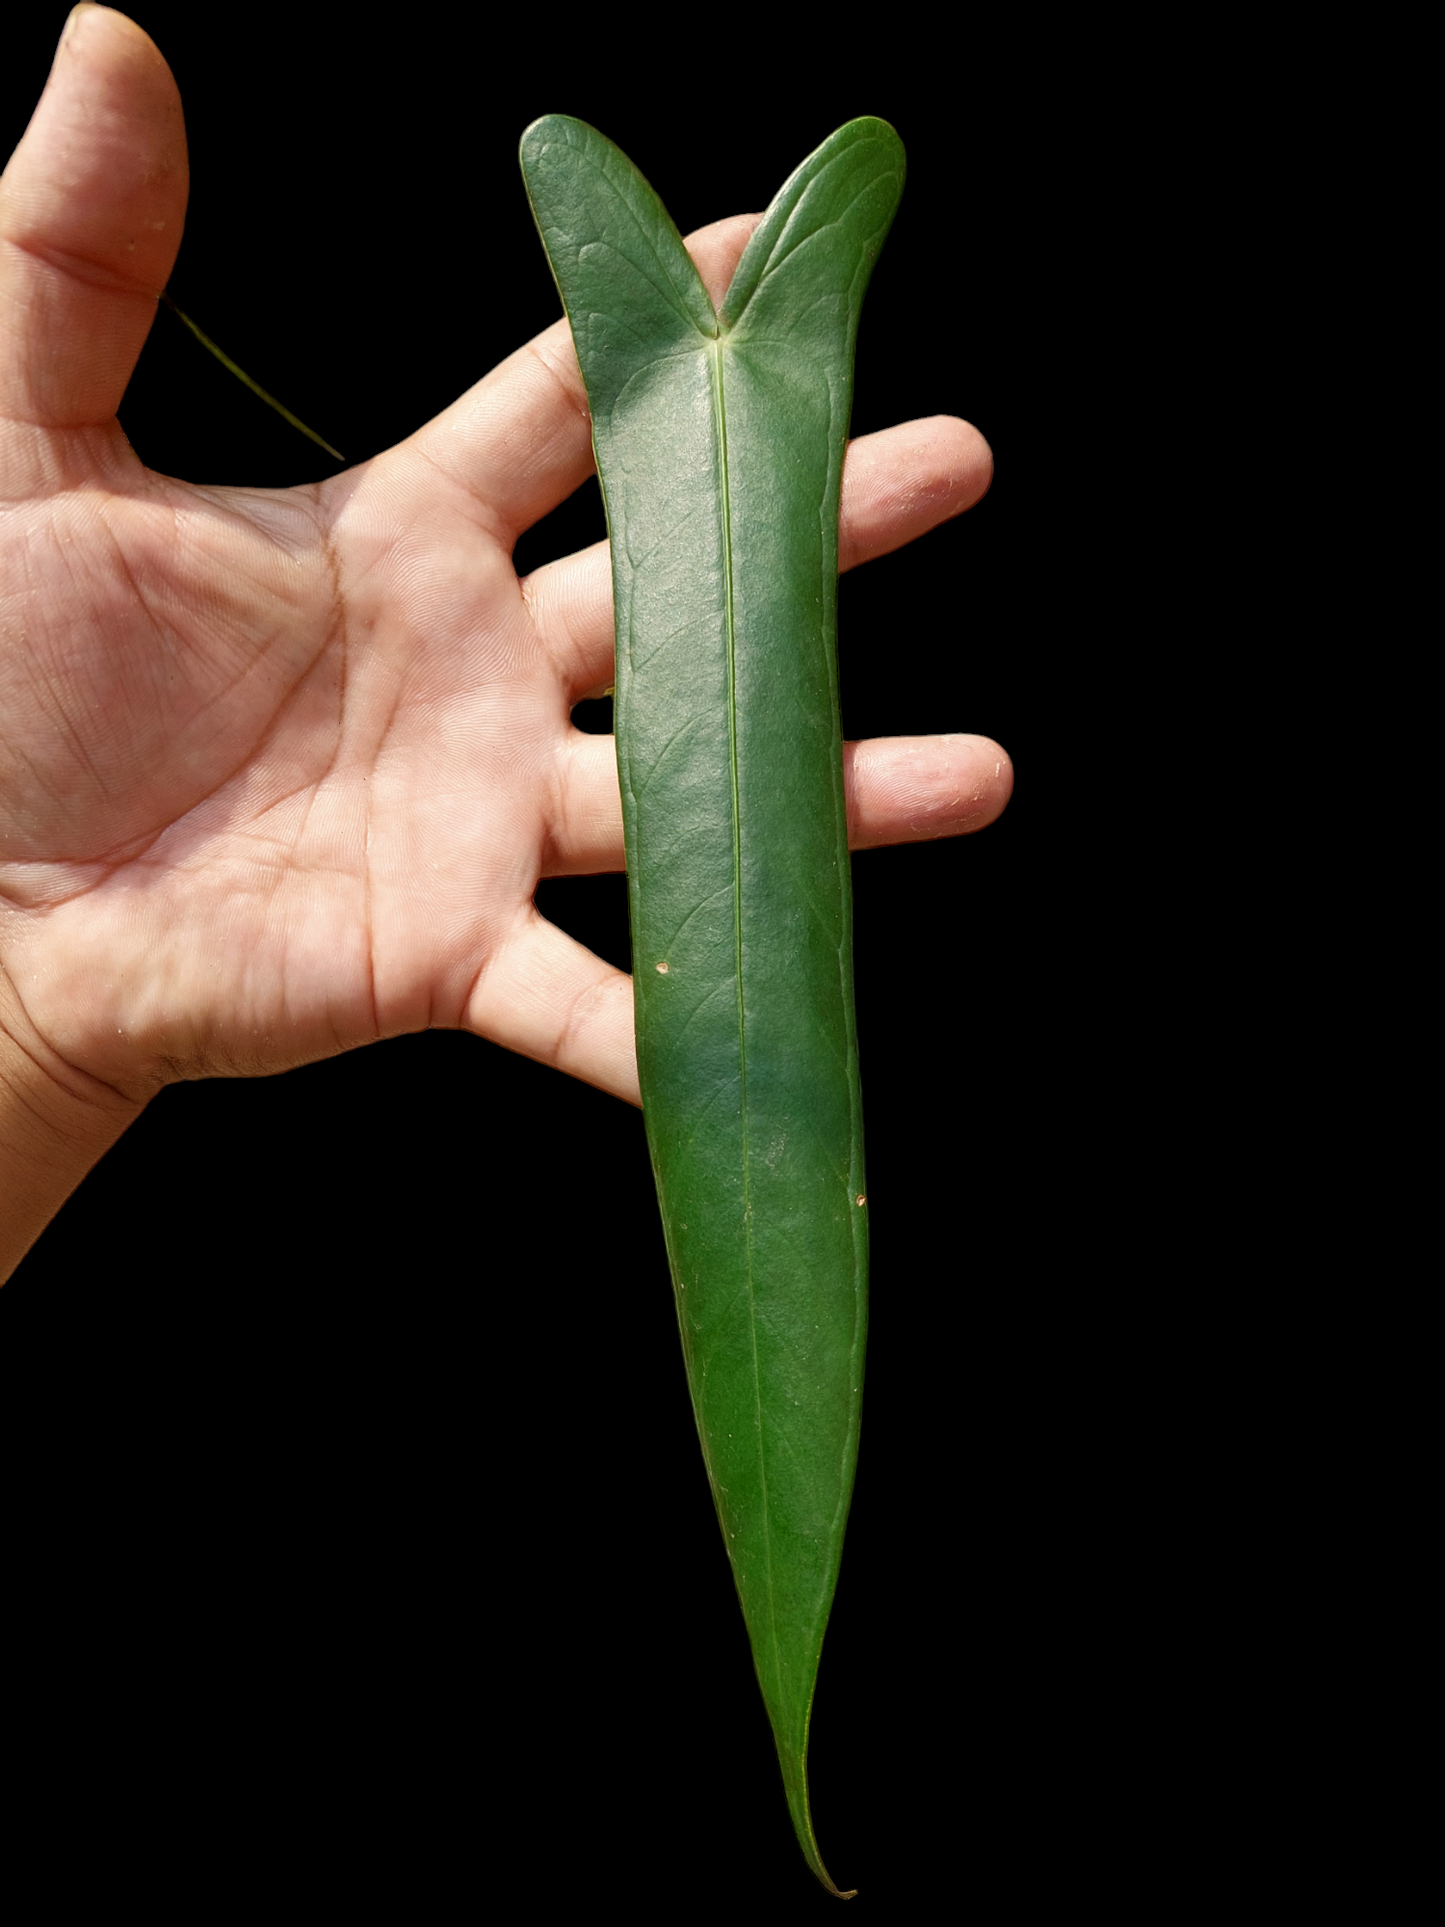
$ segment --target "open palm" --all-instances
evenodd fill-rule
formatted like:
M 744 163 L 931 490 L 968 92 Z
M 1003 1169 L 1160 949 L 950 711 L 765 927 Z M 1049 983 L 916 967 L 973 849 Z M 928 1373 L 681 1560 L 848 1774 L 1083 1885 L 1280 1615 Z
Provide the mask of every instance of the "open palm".
M 540 917 L 532 901 L 539 877 L 622 868 L 621 822 L 612 741 L 576 731 L 571 706 L 611 680 L 611 583 L 602 545 L 518 580 L 510 558 L 516 537 L 585 481 L 592 463 L 584 395 L 564 323 L 539 336 L 408 442 L 324 484 L 272 493 L 185 485 L 143 469 L 114 418 L 178 248 L 188 187 L 183 126 L 173 78 L 147 37 L 123 16 L 95 7 L 71 17 L 47 92 L 0 185 L 0 939 L 8 1026 L 31 1056 L 139 1103 L 174 1077 L 267 1072 L 426 1025 L 462 1026 L 636 1100 L 630 982 Z M 848 454 L 842 538 L 845 565 L 890 550 L 979 499 L 991 473 L 987 446 L 965 423 L 937 419 L 859 441 Z M 993 820 L 1008 797 L 1008 760 L 980 737 L 875 742 L 850 751 L 851 831 L 860 845 L 957 832 Z M 753 223 L 743 216 L 700 232 L 689 244 L 717 300 Z

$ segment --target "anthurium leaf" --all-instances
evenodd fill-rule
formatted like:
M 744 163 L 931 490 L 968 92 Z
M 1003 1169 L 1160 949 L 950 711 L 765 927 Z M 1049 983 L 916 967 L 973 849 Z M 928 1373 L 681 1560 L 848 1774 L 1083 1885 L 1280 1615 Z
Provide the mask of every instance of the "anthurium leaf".
M 838 1572 L 858 1444 L 866 1315 L 866 1196 L 851 960 L 851 897 L 836 669 L 837 522 L 862 293 L 902 191 L 903 151 L 894 130 L 875 118 L 849 122 L 808 158 L 780 191 L 746 249 L 718 314 L 660 200 L 628 159 L 591 127 L 561 115 L 531 125 L 521 143 L 526 185 L 571 326 L 587 390 L 611 541 L 616 623 L 616 728 L 632 924 L 637 1039 L 644 1108 L 699 1435 L 801 1846 L 816 1875 L 836 1894 L 814 1841 L 806 1778 L 807 1731 L 822 1642 Z

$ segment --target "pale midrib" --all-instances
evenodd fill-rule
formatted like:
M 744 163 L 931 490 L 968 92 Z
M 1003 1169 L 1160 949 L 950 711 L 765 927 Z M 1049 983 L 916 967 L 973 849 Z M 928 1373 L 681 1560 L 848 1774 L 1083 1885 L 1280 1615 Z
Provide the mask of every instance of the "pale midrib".
M 725 570 L 725 612 L 727 638 L 729 751 L 733 831 L 735 964 L 737 986 L 743 1182 L 744 1250 L 749 1306 L 749 1330 L 757 1413 L 759 1466 L 763 1513 L 763 1540 L 775 1682 L 782 1711 L 783 1685 L 771 1566 L 771 1545 L 766 1465 L 762 1433 L 762 1407 L 753 1265 L 745 1004 L 743 985 L 742 876 L 738 765 L 734 595 L 730 484 L 723 374 L 723 341 L 715 338 L 711 343 L 715 424 L 720 462 L 722 530 Z

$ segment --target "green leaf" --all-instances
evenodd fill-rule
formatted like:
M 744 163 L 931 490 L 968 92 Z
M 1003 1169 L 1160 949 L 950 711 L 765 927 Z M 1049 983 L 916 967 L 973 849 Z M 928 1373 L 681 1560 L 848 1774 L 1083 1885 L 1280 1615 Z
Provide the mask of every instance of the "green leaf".
M 837 1578 L 858 1442 L 866 1316 L 866 1195 L 851 960 L 851 898 L 836 670 L 837 522 L 858 320 L 865 284 L 902 192 L 903 148 L 885 122 L 862 118 L 838 130 L 785 183 L 747 247 L 718 315 L 662 203 L 628 159 L 588 125 L 553 115 L 528 128 L 520 149 L 528 193 L 569 318 L 588 394 L 611 543 L 616 619 L 616 721 L 632 925 L 637 1038 L 645 1116 L 699 1435 L 801 1846 L 815 1874 L 835 1894 L 814 1839 L 806 1779 L 807 1733 L 822 1641 Z

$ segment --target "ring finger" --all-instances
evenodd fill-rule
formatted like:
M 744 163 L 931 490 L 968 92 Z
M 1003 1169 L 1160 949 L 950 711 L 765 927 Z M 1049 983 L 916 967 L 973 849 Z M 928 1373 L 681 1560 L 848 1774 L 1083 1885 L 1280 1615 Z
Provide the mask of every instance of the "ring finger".
M 965 834 L 985 827 L 1001 814 L 1010 797 L 1014 773 L 1008 756 L 992 739 L 968 734 L 881 738 L 843 745 L 850 847 L 857 849 Z M 542 875 L 556 876 L 618 871 L 624 867 L 621 809 L 613 737 L 572 732 L 567 745 L 556 810 Z

